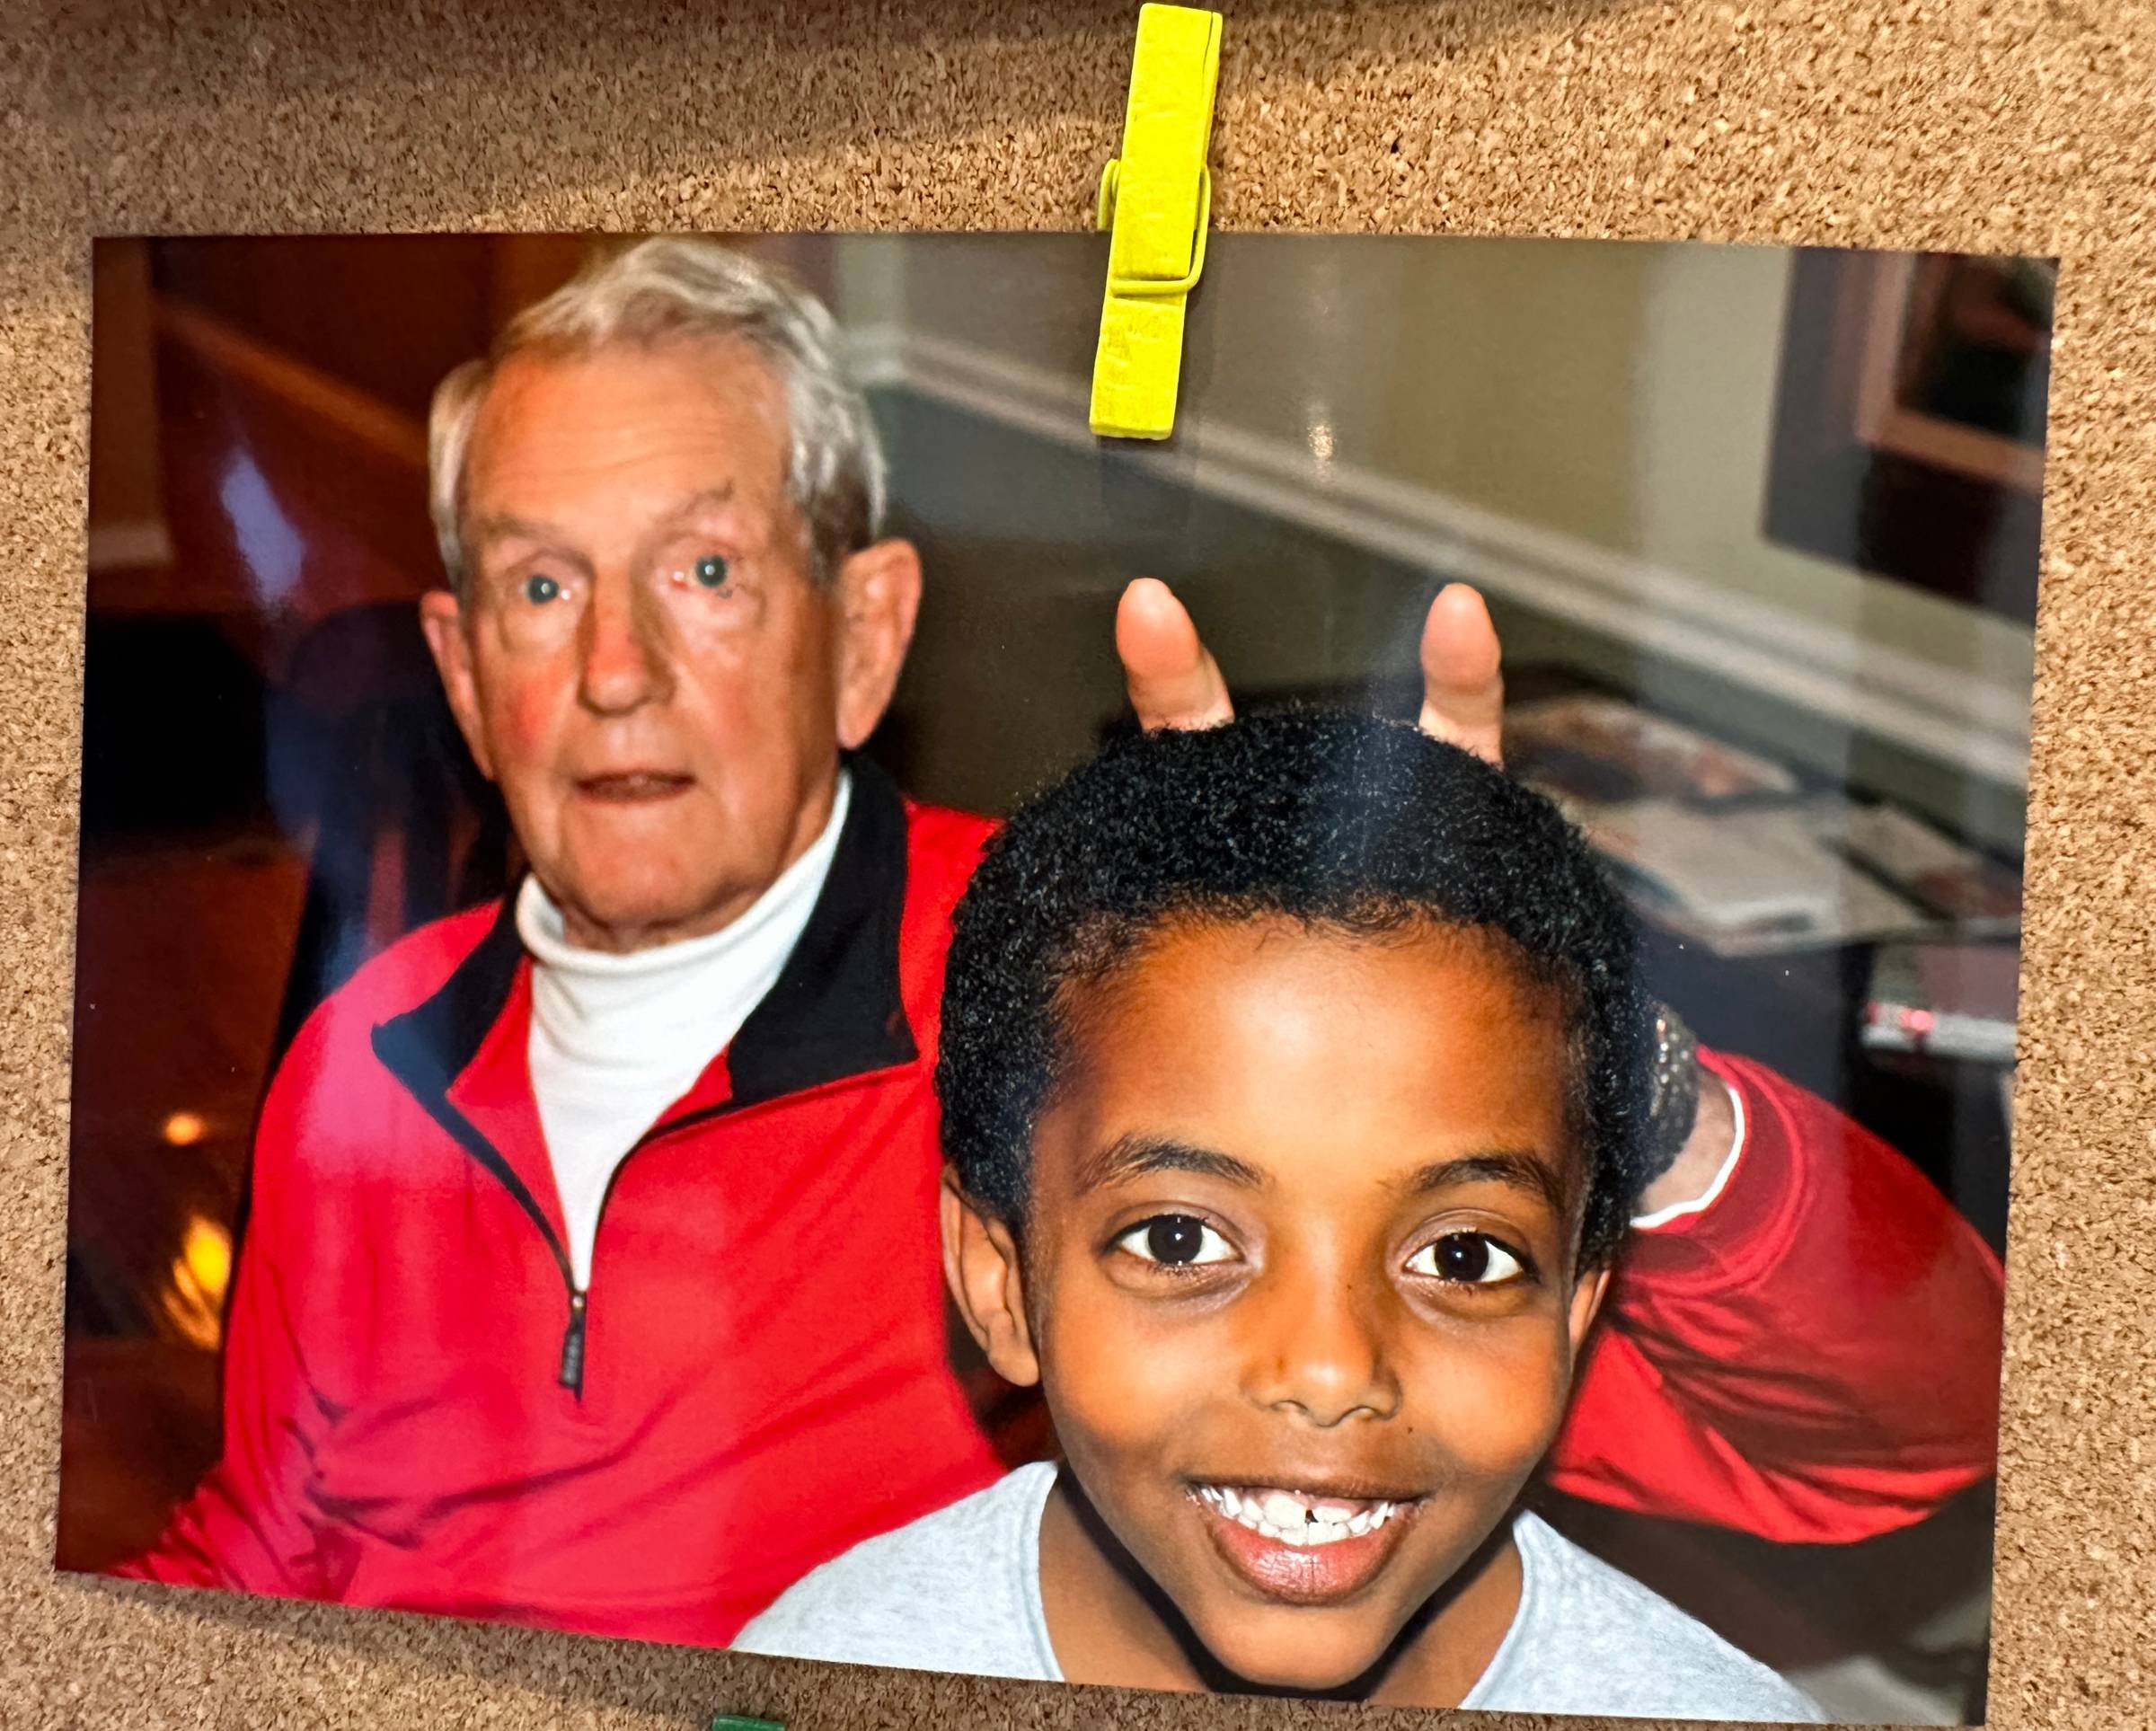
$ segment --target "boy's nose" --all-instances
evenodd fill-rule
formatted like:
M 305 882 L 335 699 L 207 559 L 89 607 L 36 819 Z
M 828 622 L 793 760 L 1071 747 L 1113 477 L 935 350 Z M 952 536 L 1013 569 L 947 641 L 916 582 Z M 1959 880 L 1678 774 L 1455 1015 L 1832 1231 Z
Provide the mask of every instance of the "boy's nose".
M 1259 1317 L 1249 1359 L 1249 1393 L 1263 1407 L 1295 1413 L 1320 1427 L 1330 1428 L 1357 1416 L 1388 1419 L 1399 1410 L 1401 1392 L 1384 1345 L 1381 1296 L 1344 1279 L 1319 1279 L 1277 1283 Z
M 632 584 L 600 582 L 595 585 L 592 600 L 580 623 L 579 689 L 585 706 L 601 714 L 623 713 L 663 698 L 669 689 L 669 665 L 663 640 L 663 621 Z

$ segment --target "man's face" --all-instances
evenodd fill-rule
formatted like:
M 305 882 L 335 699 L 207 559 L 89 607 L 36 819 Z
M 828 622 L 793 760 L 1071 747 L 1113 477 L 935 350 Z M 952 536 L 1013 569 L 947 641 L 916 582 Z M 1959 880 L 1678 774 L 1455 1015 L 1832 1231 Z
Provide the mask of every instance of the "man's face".
M 1360 1678 L 1492 1531 L 1554 1437 L 1602 1282 L 1571 1268 L 1582 1173 L 1566 1110 L 1568 1043 L 1560 1012 L 1489 941 L 1438 931 L 1369 942 L 1268 921 L 1168 928 L 1080 1007 L 1068 1078 L 1040 1117 L 1022 1265 L 1027 1332 L 1070 1466 L 1100 1519 L 1223 1665 L 1250 1682 L 1308 1691 Z
M 882 712 L 909 634 L 919 576 L 909 548 L 889 542 L 847 561 L 830 591 L 813 585 L 807 528 L 784 484 L 788 430 L 782 392 L 764 360 L 737 340 L 677 340 L 564 358 L 517 356 L 500 367 L 478 410 L 464 470 L 464 526 L 471 577 L 464 601 L 429 596 L 425 623 L 452 702 L 480 767 L 499 782 L 533 871 L 562 910 L 572 941 L 620 951 L 714 930 L 738 915 L 820 832 L 831 809 L 838 746 L 860 744 Z

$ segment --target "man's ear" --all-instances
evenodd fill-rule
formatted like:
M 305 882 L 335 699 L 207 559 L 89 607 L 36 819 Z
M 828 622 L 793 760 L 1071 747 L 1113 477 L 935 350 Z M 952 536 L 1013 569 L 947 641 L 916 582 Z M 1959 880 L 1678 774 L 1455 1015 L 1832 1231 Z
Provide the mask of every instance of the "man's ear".
M 420 605 L 421 626 L 453 712 L 477 766 L 490 782 L 494 777 L 482 725 L 469 641 L 457 597 L 448 590 L 431 590 L 421 596 Z
M 1015 1241 L 1005 1224 L 987 1215 L 967 1196 L 952 1168 L 945 1167 L 941 1200 L 942 1257 L 947 1283 L 962 1318 L 994 1369 L 1006 1381 L 1021 1387 L 1039 1382 L 1039 1363 L 1027 1317 L 1021 1270 Z
M 864 743 L 880 720 L 891 699 L 915 628 L 923 585 L 921 561 L 911 543 L 888 538 L 848 556 L 839 566 L 834 587 L 840 633 L 837 690 L 837 736 L 841 746 L 851 750 Z

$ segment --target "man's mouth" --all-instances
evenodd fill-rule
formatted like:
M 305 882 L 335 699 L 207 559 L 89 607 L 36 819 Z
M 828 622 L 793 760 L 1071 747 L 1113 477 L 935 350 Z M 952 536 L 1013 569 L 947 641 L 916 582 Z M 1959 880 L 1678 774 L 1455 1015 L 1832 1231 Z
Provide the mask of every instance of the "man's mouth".
M 1346 1598 L 1363 1589 L 1385 1567 L 1424 1499 L 1351 1497 L 1321 1490 L 1211 1482 L 1194 1486 L 1193 1498 L 1205 1512 L 1215 1546 L 1234 1572 L 1267 1596 L 1303 1604 L 1321 1604 Z
M 608 803 L 640 803 L 672 798 L 688 790 L 694 784 L 694 778 L 686 773 L 641 770 L 605 773 L 579 778 L 575 786 L 583 797 Z

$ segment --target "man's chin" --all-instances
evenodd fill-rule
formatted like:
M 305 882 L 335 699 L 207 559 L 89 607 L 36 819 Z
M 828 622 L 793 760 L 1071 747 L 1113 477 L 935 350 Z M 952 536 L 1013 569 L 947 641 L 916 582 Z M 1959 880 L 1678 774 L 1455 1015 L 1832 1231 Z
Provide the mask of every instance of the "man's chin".
M 731 922 L 755 899 L 753 896 L 730 895 L 715 887 L 707 894 L 685 890 L 678 885 L 615 884 L 579 886 L 579 892 L 566 898 L 557 895 L 570 941 L 586 948 L 622 954 L 714 932 Z

